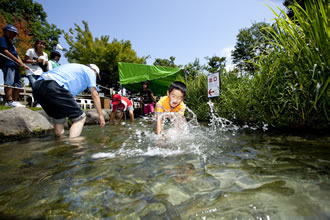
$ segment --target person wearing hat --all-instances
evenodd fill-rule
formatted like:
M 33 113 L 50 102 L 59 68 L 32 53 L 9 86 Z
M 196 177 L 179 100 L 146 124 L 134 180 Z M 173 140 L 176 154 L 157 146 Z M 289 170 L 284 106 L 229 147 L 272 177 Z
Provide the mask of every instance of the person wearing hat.
M 115 94 L 112 96 L 111 109 L 110 123 L 118 124 L 120 124 L 120 122 L 123 116 L 125 111 L 128 110 L 130 118 L 130 122 L 133 123 L 134 121 L 134 115 L 133 110 L 134 112 L 133 103 L 126 97 L 120 96 L 120 94 Z M 117 123 L 115 123 L 115 118 L 118 113 L 120 113 L 119 119 L 118 119 Z
M 51 52 L 50 55 L 50 60 L 48 62 L 48 70 L 54 69 L 55 68 L 59 66 L 60 66 L 59 62 L 61 55 L 58 51 L 55 50 Z
M 80 136 L 86 119 L 86 114 L 81 109 L 74 97 L 76 96 L 88 88 L 90 90 L 92 98 L 98 114 L 100 126 L 103 128 L 105 124 L 105 120 L 102 111 L 100 98 L 96 89 L 96 78 L 99 77 L 100 71 L 98 67 L 94 64 L 83 65 L 81 64 L 71 63 L 62 65 L 45 73 L 44 72 L 34 84 L 33 92 L 33 96 L 38 102 L 49 116 L 53 118 L 55 134 L 58 138 L 64 134 L 64 125 L 68 116 L 71 120 L 72 124 L 69 131 L 69 137 L 72 138 Z
M 2 70 L 4 78 L 4 85 L 9 86 L 5 88 L 5 92 L 6 102 L 5 106 L 16 107 L 26 107 L 18 102 L 19 95 L 22 87 L 21 76 L 19 71 L 19 67 L 27 69 L 29 68 L 24 64 L 19 56 L 17 51 L 13 43 L 14 38 L 18 35 L 18 31 L 16 27 L 12 25 L 8 24 L 3 28 L 3 37 L 0 37 L 0 49 L 1 55 L 0 62 L 0 66 Z

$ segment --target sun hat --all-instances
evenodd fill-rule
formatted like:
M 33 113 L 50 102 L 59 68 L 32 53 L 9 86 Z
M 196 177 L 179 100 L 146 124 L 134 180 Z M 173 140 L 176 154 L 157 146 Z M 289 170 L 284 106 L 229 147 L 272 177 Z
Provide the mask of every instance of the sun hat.
M 114 94 L 112 97 L 112 102 L 111 103 L 112 105 L 116 105 L 120 104 L 121 100 L 121 98 L 120 94 Z
M 16 32 L 14 33 L 18 34 L 18 31 L 16 27 L 12 25 L 8 24 L 2 29 L 4 30 L 11 31 L 12 32 Z
M 100 70 L 98 66 L 94 64 L 87 64 L 87 66 L 94 70 L 97 74 L 99 78 L 100 79 L 101 79 L 100 76 Z

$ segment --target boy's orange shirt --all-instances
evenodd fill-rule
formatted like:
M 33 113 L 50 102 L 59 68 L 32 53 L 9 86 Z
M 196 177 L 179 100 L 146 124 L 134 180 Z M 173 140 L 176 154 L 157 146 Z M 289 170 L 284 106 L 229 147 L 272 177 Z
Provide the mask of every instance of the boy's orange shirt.
M 185 107 L 186 109 L 186 107 L 182 100 L 181 103 L 172 110 L 171 109 L 169 102 L 169 98 L 168 96 L 164 96 L 158 101 L 156 105 L 155 112 L 177 112 L 183 115 L 184 115 Z

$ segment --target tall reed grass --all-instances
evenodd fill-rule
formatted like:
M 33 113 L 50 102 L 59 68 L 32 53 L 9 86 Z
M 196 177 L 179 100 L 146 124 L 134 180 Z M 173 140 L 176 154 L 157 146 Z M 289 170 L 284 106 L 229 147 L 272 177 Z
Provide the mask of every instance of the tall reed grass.
M 324 128 L 329 127 L 330 117 L 329 98 L 330 66 L 329 37 L 330 33 L 329 26 L 329 6 L 327 1 L 317 0 L 306 1 L 306 10 L 297 4 L 293 5 L 294 19 L 289 19 L 283 10 L 279 15 L 272 9 L 276 17 L 273 26 L 265 28 L 270 46 L 259 58 L 256 64 L 259 70 L 252 77 L 235 75 L 234 72 L 225 72 L 221 74 L 221 95 L 213 100 L 217 111 L 219 115 L 242 124 L 247 123 L 259 124 L 266 123 L 274 127 Z M 187 82 L 188 93 L 186 102 L 197 114 L 198 120 L 206 120 L 208 116 L 207 95 L 207 75 L 201 74 L 193 80 Z
M 330 122 L 329 105 L 330 59 L 329 46 L 329 26 L 328 10 L 329 6 L 327 1 L 317 0 L 306 1 L 305 10 L 297 4 L 293 5 L 294 19 L 289 19 L 283 10 L 281 16 L 272 9 L 276 17 L 275 22 L 272 28 L 265 27 L 270 36 L 269 40 L 272 49 L 267 51 L 260 58 L 258 64 L 261 71 L 257 76 L 256 81 L 258 87 L 264 88 L 264 95 L 260 98 L 265 106 L 265 110 L 268 115 L 268 120 L 275 126 L 283 126 L 292 125 L 298 127 L 310 126 L 314 127 L 313 123 L 326 122 Z

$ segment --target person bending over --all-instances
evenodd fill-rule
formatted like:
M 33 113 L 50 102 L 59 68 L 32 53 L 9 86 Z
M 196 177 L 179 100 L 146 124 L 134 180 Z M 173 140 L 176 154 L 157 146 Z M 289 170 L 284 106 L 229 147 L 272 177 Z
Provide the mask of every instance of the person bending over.
M 69 137 L 72 138 L 80 136 L 86 119 L 86 114 L 81 109 L 74 97 L 88 88 L 90 90 L 92 98 L 98 114 L 100 126 L 103 128 L 105 124 L 105 120 L 102 111 L 100 98 L 96 89 L 96 77 L 99 76 L 99 68 L 94 64 L 85 65 L 72 63 L 73 64 L 68 64 L 62 65 L 41 75 L 38 80 L 34 83 L 33 94 L 34 98 L 39 102 L 46 113 L 54 119 L 54 123 L 55 135 L 59 137 L 64 134 L 64 125 L 68 116 L 71 120 L 72 124 L 69 131 Z
M 125 111 L 129 111 L 130 121 L 132 124 L 134 121 L 134 115 L 133 110 L 134 112 L 133 104 L 129 99 L 125 97 L 121 97 L 120 94 L 115 94 L 112 96 L 111 109 L 112 109 L 110 119 L 110 125 L 111 123 L 115 124 L 119 125 L 122 119 L 125 112 Z M 115 119 L 117 114 L 119 114 L 119 118 L 117 122 L 115 123 Z

